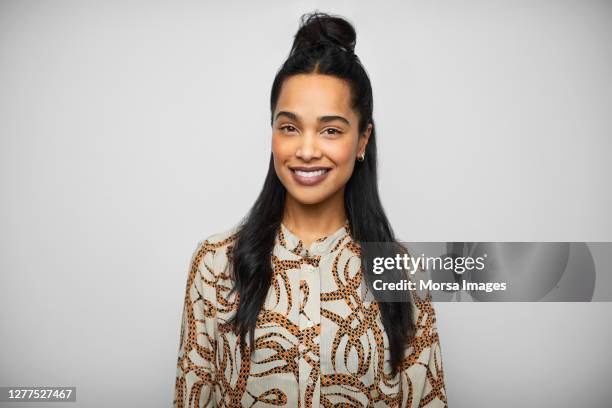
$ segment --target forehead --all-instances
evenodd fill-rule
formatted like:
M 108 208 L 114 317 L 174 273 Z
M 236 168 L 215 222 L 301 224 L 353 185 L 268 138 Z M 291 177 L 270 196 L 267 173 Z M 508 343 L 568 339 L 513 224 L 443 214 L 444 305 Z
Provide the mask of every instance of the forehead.
M 317 74 L 298 74 L 287 78 L 284 82 L 277 102 L 276 111 L 285 110 L 291 111 L 305 117 L 317 117 L 322 115 L 335 114 L 341 114 L 347 116 L 355 115 L 351 108 L 351 92 L 350 87 L 346 81 L 333 76 Z

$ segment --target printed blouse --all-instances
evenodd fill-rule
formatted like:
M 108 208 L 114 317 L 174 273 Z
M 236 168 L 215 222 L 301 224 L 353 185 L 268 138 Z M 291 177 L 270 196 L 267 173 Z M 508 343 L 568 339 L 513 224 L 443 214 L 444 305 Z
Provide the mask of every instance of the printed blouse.
M 378 407 L 447 407 L 441 352 L 434 311 L 430 299 L 412 295 L 413 317 L 417 330 L 411 342 L 407 345 L 399 373 L 392 377 L 387 339 L 377 303 L 364 299 L 359 244 L 351 238 L 350 226 L 347 219 L 344 226 L 328 236 L 319 238 L 307 249 L 300 239 L 283 224 L 278 228 L 271 258 L 273 277 L 266 300 L 257 320 L 253 354 L 241 353 L 238 336 L 229 322 L 236 311 L 239 298 L 235 293 L 229 294 L 233 284 L 231 261 L 238 226 L 199 242 L 193 254 L 187 280 L 181 327 L 175 386 L 174 407 Z

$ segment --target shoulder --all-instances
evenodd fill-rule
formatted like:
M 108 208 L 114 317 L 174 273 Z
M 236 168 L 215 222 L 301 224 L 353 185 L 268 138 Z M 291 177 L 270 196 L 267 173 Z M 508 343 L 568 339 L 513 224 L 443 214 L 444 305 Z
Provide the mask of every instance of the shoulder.
M 205 237 L 198 242 L 192 256 L 192 270 L 196 270 L 200 272 L 200 276 L 204 278 L 211 278 L 226 274 L 231 259 L 233 247 L 236 240 L 239 229 L 239 224 L 236 224 L 224 230 L 216 232 Z
M 200 244 L 216 249 L 221 248 L 225 248 L 232 245 L 236 238 L 237 234 L 239 230 L 239 224 L 236 224 L 231 227 L 227 229 L 214 233 L 206 237 L 200 241 Z

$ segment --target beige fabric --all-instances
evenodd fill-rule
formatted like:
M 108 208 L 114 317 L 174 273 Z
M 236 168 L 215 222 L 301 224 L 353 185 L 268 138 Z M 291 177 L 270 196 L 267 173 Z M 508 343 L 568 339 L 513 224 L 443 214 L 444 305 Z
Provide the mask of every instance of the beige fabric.
M 174 407 L 267 407 L 275 406 L 298 407 L 443 407 L 447 406 L 440 347 L 432 303 L 415 296 L 413 318 L 417 325 L 417 335 L 407 348 L 401 372 L 395 377 L 390 376 L 388 344 L 376 302 L 362 301 L 359 244 L 351 239 L 348 219 L 345 225 L 329 236 L 318 239 L 308 248 L 282 224 L 278 230 L 272 258 L 273 280 L 263 309 L 259 316 L 255 336 L 255 349 L 251 359 L 240 353 L 237 338 L 228 322 L 237 308 L 237 295 L 227 296 L 232 286 L 231 269 L 231 254 L 237 227 L 209 237 L 198 244 L 193 256 L 187 282 L 179 346 Z

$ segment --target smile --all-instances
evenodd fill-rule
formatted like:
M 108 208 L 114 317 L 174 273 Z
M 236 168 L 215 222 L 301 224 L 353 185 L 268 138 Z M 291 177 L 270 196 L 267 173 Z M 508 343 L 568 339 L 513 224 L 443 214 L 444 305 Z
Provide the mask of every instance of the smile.
M 292 174 L 295 181 L 300 184 L 306 186 L 312 186 L 317 184 L 323 181 L 327 176 L 331 169 L 330 168 L 318 167 L 309 168 L 305 167 L 295 167 L 291 168 Z
M 296 174 L 302 177 L 314 177 L 319 176 L 327 172 L 328 170 L 323 169 L 321 170 L 310 171 L 294 170 L 295 174 Z

